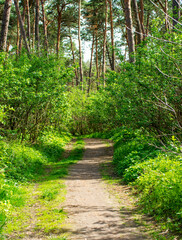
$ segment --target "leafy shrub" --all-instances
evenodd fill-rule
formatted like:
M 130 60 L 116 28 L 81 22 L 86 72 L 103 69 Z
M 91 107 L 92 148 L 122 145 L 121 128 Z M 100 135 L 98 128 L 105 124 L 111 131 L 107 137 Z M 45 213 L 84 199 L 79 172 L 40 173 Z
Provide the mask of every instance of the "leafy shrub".
M 0 159 L 1 157 L 0 167 L 4 169 L 6 177 L 9 178 L 23 181 L 24 180 L 33 178 L 33 175 L 36 174 L 40 173 L 41 170 L 43 165 L 47 160 L 40 152 L 36 150 L 29 146 L 27 146 L 13 142 L 5 142 L 1 141 L 0 144 L 0 154 L 1 152 Z
M 134 183 L 137 187 L 137 188 L 140 193 L 140 198 L 139 203 L 143 206 L 147 213 L 152 214 L 159 215 L 163 217 L 170 217 L 182 223 L 182 164 L 180 160 L 171 157 L 171 156 L 160 155 L 156 158 L 148 161 L 137 165 L 137 166 L 133 167 L 136 171 L 139 176 Z M 131 175 L 132 170 L 129 170 Z
M 119 176 L 123 176 L 125 172 L 125 170 L 129 168 L 129 167 L 141 162 L 145 161 L 150 158 L 148 157 L 155 156 L 156 156 L 156 151 L 154 151 L 154 147 L 148 145 L 149 138 L 145 136 L 142 129 L 140 130 L 132 131 L 134 130 L 128 130 L 124 127 L 121 132 L 117 133 L 113 138 L 115 142 L 114 149 L 114 153 L 113 162 L 115 166 L 116 171 Z M 152 138 L 149 140 L 153 141 Z
M 60 136 L 60 133 L 56 132 L 55 131 L 53 135 L 53 132 L 44 132 L 40 138 L 39 139 L 39 144 L 36 144 L 35 147 L 38 150 L 46 157 L 48 162 L 54 162 L 58 161 L 62 154 L 63 153 L 65 144 L 71 140 L 71 134 L 67 133 L 62 133 Z

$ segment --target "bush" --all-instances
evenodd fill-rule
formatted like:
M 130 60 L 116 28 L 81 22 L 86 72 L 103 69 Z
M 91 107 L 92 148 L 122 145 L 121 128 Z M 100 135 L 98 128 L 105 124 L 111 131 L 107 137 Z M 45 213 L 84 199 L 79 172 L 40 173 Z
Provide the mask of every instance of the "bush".
M 15 142 L 5 142 L 1 141 L 0 144 L 0 159 L 1 157 L 0 167 L 4 169 L 5 171 L 5 176 L 8 178 L 15 179 L 19 181 L 22 181 L 33 178 L 34 175 L 40 173 L 41 170 L 43 165 L 47 160 L 41 153 L 30 146 L 23 145 Z
M 125 172 L 125 170 L 129 168 L 129 167 L 141 162 L 145 161 L 151 157 L 152 156 L 156 156 L 156 152 L 154 148 L 148 144 L 149 139 L 150 138 L 145 136 L 142 129 L 140 130 L 132 131 L 134 130 L 128 130 L 124 127 L 121 132 L 116 134 L 113 138 L 115 140 L 114 151 L 113 163 L 114 163 L 116 171 L 119 176 L 123 176 Z M 153 141 L 151 137 L 149 141 Z
M 136 185 L 140 195 L 139 203 L 143 206 L 147 213 L 152 214 L 158 215 L 165 218 L 170 217 L 182 223 L 182 163 L 176 158 L 172 158 L 171 156 L 159 155 L 157 158 L 153 159 L 130 168 L 127 174 L 128 175 L 132 173 L 132 168 L 137 172 L 138 177 L 134 183 Z
M 60 137 L 60 133 L 56 132 L 54 132 L 54 134 L 51 132 L 44 132 L 40 138 L 39 139 L 39 143 L 34 146 L 36 150 L 37 149 L 38 150 L 44 155 L 48 162 L 54 162 L 58 161 L 62 154 L 63 153 L 65 144 L 71 140 L 71 134 L 67 133 L 62 133 Z

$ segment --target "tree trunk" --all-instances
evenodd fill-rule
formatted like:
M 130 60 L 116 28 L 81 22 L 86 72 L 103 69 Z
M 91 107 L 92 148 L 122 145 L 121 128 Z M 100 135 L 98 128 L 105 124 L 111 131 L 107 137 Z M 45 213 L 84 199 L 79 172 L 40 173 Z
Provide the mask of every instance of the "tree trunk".
M 147 17 L 146 30 L 146 35 L 147 37 L 149 33 L 149 29 L 150 17 L 150 12 L 148 12 Z
M 114 72 L 115 68 L 115 53 L 114 38 L 114 34 L 113 19 L 113 13 L 112 4 L 112 0 L 109 0 L 110 10 L 110 17 L 111 31 L 111 38 L 112 52 L 112 69 Z
M 33 30 L 32 43 L 32 49 L 34 49 L 35 43 L 35 8 L 33 8 Z
M 107 33 L 107 16 L 108 18 L 107 13 L 108 13 L 107 0 L 105 0 L 105 26 L 104 35 L 103 50 L 103 74 L 104 86 L 105 88 L 105 80 L 106 64 L 106 49 Z
M 140 18 L 140 21 L 143 34 L 143 39 L 145 39 L 145 35 L 144 20 L 144 5 L 143 0 L 140 0 L 140 10 L 141 8 L 140 12 L 140 16 L 139 14 Z
M 35 25 L 35 39 L 37 47 L 37 48 L 38 53 L 40 49 L 40 45 L 39 32 L 39 17 L 40 19 L 39 14 L 39 0 L 36 0 L 36 10 Z
M 173 19 L 174 17 L 173 24 L 173 29 L 179 20 L 180 16 L 180 5 L 179 4 L 180 0 L 174 0 L 172 1 L 173 13 Z
M 137 39 L 137 44 L 140 44 L 142 42 L 143 38 L 142 29 L 140 21 L 138 7 L 137 0 L 133 0 L 133 6 L 134 12 L 136 23 L 136 31 L 139 33 L 136 33 Z
M 10 14 L 11 8 L 12 0 L 5 0 L 3 15 L 2 20 L 1 34 L 0 37 L 0 51 L 6 51 L 7 40 L 8 30 L 9 22 L 10 18 Z
M 16 47 L 16 54 L 18 57 L 19 53 L 19 20 L 17 15 L 17 34 Z
M 23 3 L 23 14 L 22 19 L 23 25 L 24 27 L 25 19 L 25 11 L 26 13 L 25 0 Z M 20 35 L 19 48 L 19 55 L 21 53 L 22 45 L 22 34 L 20 30 Z M 18 7 L 19 9 L 19 1 L 17 1 Z
M 76 62 L 75 60 L 75 56 L 73 47 L 73 43 L 71 35 L 71 32 L 69 36 L 70 40 L 71 48 L 73 59 L 73 60 L 74 66 Z M 76 86 L 78 86 L 78 76 L 77 67 L 75 66 L 75 72 L 76 82 Z M 74 87 L 74 84 L 73 85 Z
M 95 37 L 95 33 L 93 30 L 93 38 L 92 43 L 91 56 L 90 61 L 89 76 L 88 90 L 88 94 L 89 94 L 91 86 L 91 78 L 92 70 L 93 56 L 94 51 Z
M 29 45 L 28 45 L 25 31 L 22 19 L 19 8 L 17 1 L 18 0 L 14 0 L 16 10 L 19 20 L 21 33 L 23 37 L 25 44 L 25 46 L 27 50 L 28 54 L 30 54 L 30 50 Z
M 79 50 L 79 58 L 80 74 L 80 81 L 82 85 L 82 91 L 83 89 L 83 74 L 82 59 L 82 53 L 81 38 L 81 0 L 79 0 L 79 9 L 78 24 L 78 34 Z
M 96 74 L 97 80 L 96 80 L 98 83 L 99 76 L 99 72 L 98 59 L 98 31 L 96 28 Z
M 46 52 L 48 53 L 48 44 L 47 33 L 47 29 L 46 20 L 44 6 L 44 0 L 41 0 L 42 9 L 43 21 L 44 36 L 44 44 Z
M 56 48 L 57 54 L 59 57 L 60 45 L 60 41 L 61 27 L 62 13 L 62 9 L 61 11 L 58 3 L 57 6 L 58 20 L 57 18 L 58 22 L 58 26 L 57 35 L 57 47 Z
M 27 35 L 29 43 L 29 47 L 30 45 L 30 40 L 31 34 L 30 19 L 30 13 L 29 4 L 29 0 L 26 0 L 26 4 L 27 14 Z
M 135 52 L 134 38 L 132 29 L 133 29 L 132 17 L 131 10 L 131 0 L 124 0 L 125 8 L 125 16 L 127 31 L 128 42 L 129 52 L 129 60 L 131 63 L 135 61 L 135 59 L 133 55 Z
M 109 50 L 108 45 L 106 40 L 106 49 L 109 61 L 110 65 L 111 70 L 112 68 L 112 61 L 110 55 L 110 54 Z

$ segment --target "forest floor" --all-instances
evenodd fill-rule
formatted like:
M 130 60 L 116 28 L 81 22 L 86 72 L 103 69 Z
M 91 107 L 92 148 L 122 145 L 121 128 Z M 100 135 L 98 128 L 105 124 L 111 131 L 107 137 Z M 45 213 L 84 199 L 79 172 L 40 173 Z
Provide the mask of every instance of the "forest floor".
M 68 222 L 71 234 L 69 239 L 80 240 L 136 240 L 151 239 L 147 233 L 145 227 L 139 224 L 136 219 L 135 208 L 129 194 L 130 190 L 126 186 L 116 187 L 116 185 L 110 188 L 106 182 L 102 180 L 101 167 L 103 173 L 105 165 L 112 160 L 112 144 L 108 141 L 103 143 L 103 140 L 95 139 L 85 139 L 85 150 L 83 159 L 76 164 L 72 165 L 69 172 L 66 183 L 67 187 L 67 196 L 64 210 L 69 214 Z M 117 198 L 115 193 L 113 192 L 115 189 L 117 193 Z

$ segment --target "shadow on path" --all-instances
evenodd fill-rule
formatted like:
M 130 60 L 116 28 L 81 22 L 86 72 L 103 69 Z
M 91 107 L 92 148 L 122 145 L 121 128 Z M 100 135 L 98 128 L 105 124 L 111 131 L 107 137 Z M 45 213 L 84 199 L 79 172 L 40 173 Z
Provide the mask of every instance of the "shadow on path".
M 78 240 L 120 240 L 140 240 L 149 239 L 132 219 L 133 215 L 133 210 L 128 210 L 126 207 L 119 211 L 119 205 L 115 198 L 110 194 L 108 193 L 104 184 L 101 179 L 99 168 L 100 164 L 112 159 L 112 147 L 107 146 L 102 140 L 96 139 L 85 139 L 86 145 L 83 160 L 70 167 L 70 173 L 66 180 L 67 184 L 67 197 L 65 209 L 68 213 L 69 219 L 68 221 L 72 227 L 66 231 L 73 233 L 71 239 Z

